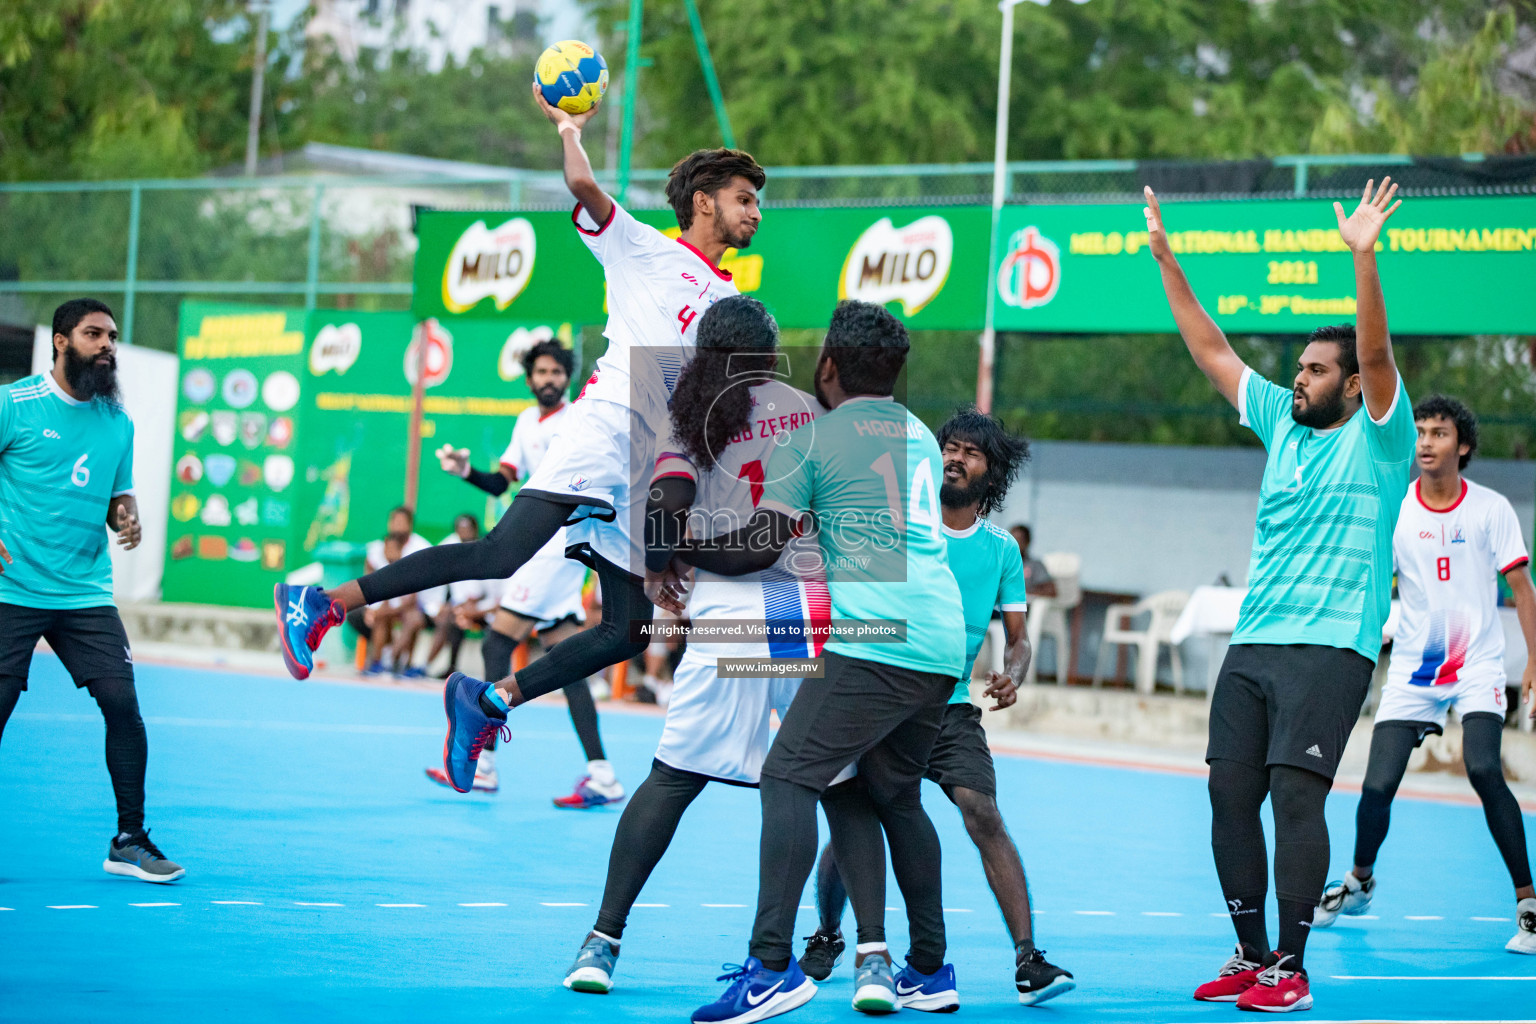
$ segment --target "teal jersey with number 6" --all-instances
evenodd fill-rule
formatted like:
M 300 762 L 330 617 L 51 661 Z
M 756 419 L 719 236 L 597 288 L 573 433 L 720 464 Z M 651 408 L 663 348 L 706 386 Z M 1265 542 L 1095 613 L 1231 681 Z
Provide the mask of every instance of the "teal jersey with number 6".
M 77 609 L 114 604 L 106 521 L 111 498 L 132 492 L 133 422 L 121 406 L 102 400 L 82 402 L 72 399 L 47 372 L 0 388 L 0 538 L 13 560 L 0 566 L 0 603 L 48 609 Z
M 896 643 L 834 638 L 824 648 L 847 657 L 958 677 L 966 660 L 965 628 L 959 589 L 950 570 L 937 490 L 942 477 L 942 460 L 934 436 L 920 420 L 892 398 L 856 397 L 788 434 L 768 464 L 760 508 L 771 508 L 792 516 L 813 512 L 835 620 L 905 622 L 905 641 Z
M 959 586 L 963 606 L 967 644 L 965 664 L 949 703 L 970 703 L 969 685 L 973 667 L 989 627 L 993 610 L 1027 612 L 1026 582 L 1018 543 L 1009 533 L 988 520 L 979 518 L 969 529 L 958 532 L 945 527 L 950 567 Z

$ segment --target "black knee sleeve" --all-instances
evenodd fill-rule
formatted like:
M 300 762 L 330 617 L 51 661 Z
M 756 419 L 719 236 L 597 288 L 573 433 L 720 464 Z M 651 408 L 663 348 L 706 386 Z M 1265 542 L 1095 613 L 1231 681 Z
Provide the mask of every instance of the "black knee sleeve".
M 98 704 L 106 724 L 105 755 L 117 805 L 119 832 L 133 833 L 142 828 L 144 819 L 144 783 L 147 765 L 147 739 L 133 682 L 126 679 L 107 679 L 90 682 L 87 688 Z
M 642 580 L 606 559 L 593 555 L 593 561 L 602 587 L 603 601 L 602 621 L 595 627 L 573 635 L 555 646 L 517 675 L 517 685 L 524 702 L 584 679 L 608 666 L 629 660 L 645 650 L 647 642 L 644 638 L 632 639 L 635 623 L 650 623 L 655 608 L 645 596 Z
M 1463 754 L 1468 775 L 1481 800 L 1489 829 L 1517 889 L 1531 885 L 1532 880 L 1522 814 L 1517 801 L 1503 776 L 1501 750 L 1503 720 L 1492 714 L 1471 714 L 1463 720 Z
M 512 638 L 493 629 L 487 629 L 482 640 L 482 654 L 484 666 L 484 679 L 494 682 L 504 679 L 511 674 L 511 665 L 517 642 Z

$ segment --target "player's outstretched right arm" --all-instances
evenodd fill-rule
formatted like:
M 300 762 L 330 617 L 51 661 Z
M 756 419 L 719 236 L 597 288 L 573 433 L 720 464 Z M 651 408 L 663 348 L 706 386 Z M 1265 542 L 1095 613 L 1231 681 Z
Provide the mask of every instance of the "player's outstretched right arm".
M 568 188 L 597 225 L 606 224 L 613 208 L 613 201 L 596 182 L 589 160 L 581 144 L 581 132 L 600 106 L 600 101 L 583 113 L 574 115 L 549 104 L 535 83 L 531 89 L 536 102 L 544 114 L 556 127 L 562 139 L 564 178 Z
M 1163 225 L 1159 203 L 1151 187 L 1144 187 L 1146 204 L 1144 208 L 1151 251 L 1160 269 L 1163 285 L 1179 331 L 1197 365 L 1227 401 L 1237 408 L 1245 365 L 1229 344 L 1225 335 L 1201 306 L 1170 247 Z

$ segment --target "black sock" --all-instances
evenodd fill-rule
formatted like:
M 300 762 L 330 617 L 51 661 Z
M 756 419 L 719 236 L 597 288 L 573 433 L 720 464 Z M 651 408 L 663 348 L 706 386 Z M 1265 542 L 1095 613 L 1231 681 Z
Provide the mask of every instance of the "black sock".
M 1288 969 L 1298 970 L 1302 968 L 1305 946 L 1310 932 L 1315 906 L 1312 902 L 1302 902 L 1280 898 L 1278 902 L 1279 910 L 1279 940 L 1278 951 L 1292 956 Z
M 1016 961 L 1021 962 L 1027 958 L 1036 949 L 1032 939 L 1022 939 L 1016 945 Z
M 478 698 L 478 704 L 481 710 L 490 718 L 504 720 L 507 716 L 507 712 L 490 700 L 488 695 L 493 691 L 488 687 Z
M 1268 869 L 1265 838 L 1260 818 L 1260 809 L 1268 790 L 1268 773 L 1245 764 L 1225 759 L 1215 759 L 1210 762 L 1209 791 L 1212 808 L 1212 847 L 1218 875 L 1237 939 L 1243 946 L 1257 951 L 1260 958 L 1269 951 L 1264 911 L 1267 893 Z

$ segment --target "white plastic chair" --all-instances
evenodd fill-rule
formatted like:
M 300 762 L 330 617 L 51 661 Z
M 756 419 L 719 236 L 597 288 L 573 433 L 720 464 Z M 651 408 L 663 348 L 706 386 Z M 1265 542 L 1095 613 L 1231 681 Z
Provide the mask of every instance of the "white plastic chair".
M 1105 625 L 1095 666 L 1093 686 L 1100 686 L 1109 666 L 1109 648 L 1121 645 L 1134 646 L 1137 650 L 1135 673 L 1135 687 L 1138 692 L 1150 694 L 1154 691 L 1159 648 L 1165 645 L 1170 649 L 1175 689 L 1183 691 L 1183 671 L 1178 647 L 1171 640 L 1172 627 L 1190 598 L 1188 592 L 1171 590 L 1153 594 L 1134 604 L 1111 605 L 1106 611 Z M 1130 628 L 1130 621 L 1143 615 L 1150 615 L 1146 627 L 1140 630 Z
M 1072 648 L 1070 612 L 1081 603 L 1081 560 L 1078 555 L 1066 552 L 1054 552 L 1043 555 L 1041 559 L 1056 586 L 1056 597 L 1031 595 L 1026 629 L 1033 655 L 1025 680 L 1031 685 L 1036 682 L 1042 639 L 1049 638 L 1054 641 L 1057 670 L 1057 683 L 1066 684 L 1070 668 Z

